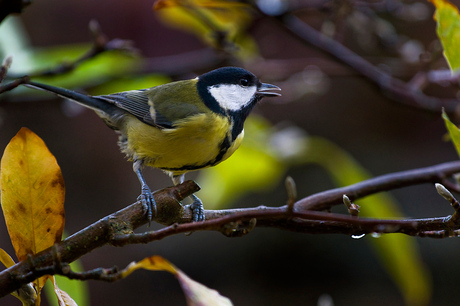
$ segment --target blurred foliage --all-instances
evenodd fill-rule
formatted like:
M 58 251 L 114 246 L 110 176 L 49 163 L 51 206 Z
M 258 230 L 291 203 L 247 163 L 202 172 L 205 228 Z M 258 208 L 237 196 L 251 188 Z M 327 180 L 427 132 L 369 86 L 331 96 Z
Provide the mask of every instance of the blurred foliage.
M 23 29 L 21 24 L 17 18 L 9 17 L 0 25 L 0 55 L 4 56 L 13 54 L 13 64 L 9 71 L 9 75 L 20 76 L 47 73 L 52 71 L 62 65 L 67 65 L 74 62 L 94 46 L 90 43 L 78 44 L 73 44 L 40 48 L 32 47 L 29 43 L 27 35 Z M 34 78 L 34 80 L 47 83 L 51 85 L 69 88 L 81 87 L 85 88 L 103 84 L 108 87 L 107 82 L 119 78 L 126 77 L 126 87 L 134 86 L 127 76 L 140 69 L 144 60 L 140 57 L 130 55 L 120 52 L 105 52 L 93 58 L 80 64 L 70 73 L 56 73 L 56 75 L 52 75 Z M 148 88 L 164 82 L 168 80 L 160 76 L 157 81 L 155 75 L 137 76 L 131 79 L 138 81 L 140 85 L 144 85 L 144 78 L 154 82 Z M 13 94 L 24 92 L 24 87 L 20 87 L 11 93 Z M 121 87 L 118 91 L 126 90 Z M 115 89 L 113 84 L 110 90 Z
M 452 71 L 454 71 L 460 68 L 460 15 L 457 7 L 448 1 L 444 0 L 430 0 L 436 7 L 436 11 L 434 17 L 437 23 L 437 34 L 442 44 L 444 51 L 444 55 Z
M 246 31 L 252 21 L 252 7 L 245 3 L 234 1 L 225 1 L 219 0 L 215 1 L 205 0 L 160 0 L 155 3 L 154 8 L 158 17 L 167 25 L 192 33 L 214 48 L 223 50 L 235 56 L 240 60 L 246 61 L 258 55 L 257 45 L 250 35 Z
M 123 77 L 133 71 L 138 70 L 142 62 L 141 58 L 129 56 L 119 52 L 105 52 L 90 60 L 82 63 L 71 73 L 45 77 L 36 78 L 35 80 L 41 82 L 46 82 L 51 85 L 65 87 L 88 87 L 103 83 L 113 78 Z M 45 71 L 66 62 L 71 62 L 78 58 L 93 46 L 90 44 L 76 44 L 74 45 L 68 45 L 49 47 L 45 49 L 37 50 L 34 49 L 31 54 L 34 64 L 33 71 Z M 16 72 L 12 69 L 11 73 Z

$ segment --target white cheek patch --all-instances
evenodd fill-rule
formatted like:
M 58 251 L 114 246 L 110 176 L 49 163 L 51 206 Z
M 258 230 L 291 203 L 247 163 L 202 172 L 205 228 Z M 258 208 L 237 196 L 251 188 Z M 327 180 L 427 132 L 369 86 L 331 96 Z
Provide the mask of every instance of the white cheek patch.
M 208 88 L 209 92 L 224 110 L 237 111 L 246 106 L 251 102 L 257 90 L 256 86 L 244 87 L 239 85 L 233 84 L 227 84 L 223 85 L 215 85 Z

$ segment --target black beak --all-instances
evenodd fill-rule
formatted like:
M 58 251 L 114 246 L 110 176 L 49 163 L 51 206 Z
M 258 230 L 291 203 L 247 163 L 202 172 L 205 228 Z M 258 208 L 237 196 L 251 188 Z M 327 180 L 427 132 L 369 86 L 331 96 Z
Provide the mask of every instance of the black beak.
M 257 94 L 263 96 L 281 96 L 281 94 L 276 92 L 268 91 L 271 90 L 276 90 L 280 91 L 281 89 L 277 86 L 265 83 L 261 83 L 258 87 Z

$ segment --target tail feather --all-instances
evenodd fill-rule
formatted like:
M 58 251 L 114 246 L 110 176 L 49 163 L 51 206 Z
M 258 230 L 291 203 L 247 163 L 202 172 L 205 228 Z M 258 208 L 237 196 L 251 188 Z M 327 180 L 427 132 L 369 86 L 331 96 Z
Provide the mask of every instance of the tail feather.
M 101 99 L 87 95 L 63 88 L 53 86 L 30 81 L 23 85 L 27 87 L 36 89 L 52 93 L 66 99 L 69 99 L 84 106 L 92 109 L 96 111 L 101 111 L 109 115 L 114 109 L 114 105 L 111 104 Z

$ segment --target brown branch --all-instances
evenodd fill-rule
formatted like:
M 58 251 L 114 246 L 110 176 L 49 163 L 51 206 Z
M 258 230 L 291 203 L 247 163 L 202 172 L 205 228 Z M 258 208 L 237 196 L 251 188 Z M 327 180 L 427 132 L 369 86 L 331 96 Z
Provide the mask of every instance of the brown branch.
M 346 187 L 325 191 L 297 201 L 290 210 L 289 207 L 295 195 L 295 188 L 292 183 L 288 183 L 289 189 L 288 205 L 272 208 L 262 206 L 253 208 L 205 211 L 207 221 L 191 223 L 191 212 L 189 207 L 177 203 L 200 188 L 190 180 L 178 186 L 165 189 L 155 193 L 158 210 L 158 217 L 155 221 L 169 226 L 159 230 L 134 235 L 133 230 L 148 222 L 141 204 L 137 203 L 104 218 L 69 237 L 63 241 L 35 255 L 31 255 L 28 259 L 0 272 L 0 298 L 41 276 L 54 271 L 48 269 L 58 263 L 69 263 L 99 247 L 109 244 L 118 246 L 136 243 L 146 243 L 164 238 L 176 234 L 204 230 L 215 230 L 232 237 L 244 235 L 256 226 L 277 228 L 296 232 L 322 234 L 335 233 L 350 235 L 358 235 L 370 233 L 402 233 L 415 236 L 440 238 L 456 235 L 460 232 L 460 225 L 457 221 L 458 202 L 450 201 L 456 211 L 452 217 L 398 220 L 387 220 L 369 219 L 310 210 L 327 208 L 337 204 L 342 204 L 344 193 L 352 200 L 380 192 L 417 184 L 438 182 L 460 171 L 460 160 L 425 168 L 384 175 Z M 59 253 L 59 259 L 55 258 Z
M 424 168 L 417 169 L 383 175 L 352 185 L 345 187 L 330 190 L 312 195 L 301 200 L 296 203 L 297 210 L 325 210 L 334 205 L 341 205 L 345 193 L 352 201 L 375 193 L 424 183 L 437 183 L 441 182 L 446 178 L 460 172 L 460 161 L 454 161 Z
M 237 226 L 246 220 L 257 219 L 257 226 L 262 227 L 274 227 L 297 232 L 323 234 L 337 233 L 349 235 L 358 235 L 372 233 L 402 233 L 414 236 L 427 231 L 454 230 L 447 224 L 449 217 L 419 219 L 391 220 L 369 219 L 323 212 L 311 211 L 295 212 L 289 213 L 286 206 L 276 208 L 258 207 L 241 210 L 232 214 L 198 223 L 175 224 L 159 230 L 145 233 L 132 233 L 115 236 L 112 243 L 117 246 L 121 246 L 129 244 L 147 243 L 159 240 L 172 235 L 202 230 L 217 230 L 230 223 L 236 222 L 235 231 L 239 230 Z
M 22 84 L 24 84 L 28 82 L 29 78 L 26 76 L 27 77 L 23 77 L 10 82 L 2 85 L 0 85 L 0 94 L 12 90 Z
M 23 77 L 10 82 L 5 84 L 1 84 L 0 87 L 0 94 L 13 89 L 17 87 L 22 84 L 26 83 L 28 81 L 28 77 Z M 12 57 L 7 57 L 3 62 L 0 68 L 0 83 L 2 83 L 7 74 L 12 62 Z

